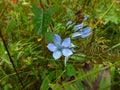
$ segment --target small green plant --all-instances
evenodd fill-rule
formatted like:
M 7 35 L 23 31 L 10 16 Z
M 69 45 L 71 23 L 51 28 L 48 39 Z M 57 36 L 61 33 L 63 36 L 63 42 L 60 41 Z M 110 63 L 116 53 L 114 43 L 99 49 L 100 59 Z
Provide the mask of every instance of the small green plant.
M 119 27 L 120 22 L 119 15 L 120 13 L 119 0 L 1 0 L 0 3 L 0 90 L 106 90 L 116 90 L 120 87 L 119 82 L 120 84 L 120 66 L 119 68 L 120 60 L 120 25 Z

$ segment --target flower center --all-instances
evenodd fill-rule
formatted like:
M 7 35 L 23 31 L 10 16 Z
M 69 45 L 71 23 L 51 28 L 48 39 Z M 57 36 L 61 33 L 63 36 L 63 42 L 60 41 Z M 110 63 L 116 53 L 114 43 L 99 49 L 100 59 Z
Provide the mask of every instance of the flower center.
M 59 45 L 57 45 L 57 49 L 61 51 L 63 48 L 63 46 Z

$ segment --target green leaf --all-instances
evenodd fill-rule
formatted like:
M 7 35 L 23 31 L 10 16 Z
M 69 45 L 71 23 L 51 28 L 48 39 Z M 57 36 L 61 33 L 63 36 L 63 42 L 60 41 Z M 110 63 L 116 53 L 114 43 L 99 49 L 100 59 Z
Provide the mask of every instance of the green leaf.
M 70 76 L 68 77 L 76 75 L 76 71 L 73 65 L 69 64 L 66 66 L 66 72 L 67 76 Z
M 66 90 L 76 90 L 73 86 L 66 83 L 63 83 L 63 85 L 65 89 Z
M 53 41 L 54 35 L 54 33 L 52 32 L 47 32 L 46 35 L 46 42 L 47 44 Z
M 10 31 L 13 30 L 16 25 L 16 22 L 12 19 L 8 22 L 7 29 L 6 29 L 8 33 Z
M 74 86 L 76 89 L 77 90 L 85 90 L 85 86 L 83 84 L 79 79 L 78 81 L 76 81 Z
M 42 30 L 43 28 L 42 33 L 45 34 L 50 23 L 51 19 L 52 12 L 52 8 L 50 8 L 46 11 L 44 11 L 44 12 L 43 16 L 44 14 L 43 19 L 43 27 Z
M 111 90 L 110 88 L 111 84 L 111 76 L 109 71 L 108 70 L 104 70 L 102 74 L 102 78 L 100 84 L 100 90 L 106 90 L 104 89 Z
M 7 84 L 4 86 L 4 90 L 8 90 L 12 89 L 12 85 L 11 84 Z
M 40 90 L 48 90 L 49 86 L 48 83 L 49 85 L 49 79 L 45 78 L 40 88 Z
M 59 84 L 49 84 L 49 86 L 50 86 L 52 90 L 63 90 L 60 86 Z
M 55 72 L 53 71 L 54 72 L 50 72 L 50 73 L 43 81 L 41 85 L 40 90 L 48 90 L 49 88 L 49 84 L 54 77 L 55 76 Z
M 40 35 L 42 32 L 42 25 L 43 21 L 42 23 L 43 19 L 42 21 L 43 17 L 43 10 L 44 9 L 40 8 L 33 7 L 32 10 L 35 16 L 33 18 L 33 24 L 35 29 L 35 33 L 36 35 Z
M 73 59 L 75 60 L 72 62 L 81 62 L 85 61 L 85 60 L 87 56 L 84 54 L 78 53 L 80 54 L 75 54 L 72 56 L 70 57 Z
M 35 34 L 41 36 L 43 36 L 47 31 L 47 29 L 50 23 L 52 13 L 52 9 L 50 7 L 48 10 L 44 10 L 41 8 L 33 7 L 32 10 L 34 14 L 33 21 L 34 28 L 35 30 Z
M 115 74 L 115 67 L 111 67 L 110 72 L 112 78 L 114 78 Z
M 120 46 L 120 43 L 116 44 L 107 50 L 108 51 L 109 51 L 115 48 Z

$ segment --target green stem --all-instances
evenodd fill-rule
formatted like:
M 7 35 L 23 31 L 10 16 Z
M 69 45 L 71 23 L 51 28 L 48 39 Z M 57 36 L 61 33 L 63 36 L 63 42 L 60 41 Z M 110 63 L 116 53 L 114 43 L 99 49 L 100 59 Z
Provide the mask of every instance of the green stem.
M 81 80 L 89 76 L 97 73 L 103 70 L 105 70 L 112 67 L 118 66 L 120 63 L 120 62 L 117 62 L 111 65 L 109 65 L 105 67 L 99 68 L 93 71 L 91 71 L 83 75 L 82 75 L 79 77 L 67 83 L 69 84 L 73 83 L 79 80 Z
M 116 0 L 114 0 L 111 5 L 103 15 L 102 17 L 101 15 L 101 17 L 93 27 L 93 29 L 97 27 L 97 26 L 104 17 L 106 16 L 113 6 L 115 4 Z
M 89 44 L 90 46 L 91 44 L 94 40 L 95 36 L 95 29 L 97 26 L 101 21 L 109 12 L 113 6 L 115 4 L 116 0 L 114 0 L 110 6 L 106 11 L 100 18 L 92 28 L 93 30 L 93 34 Z
M 67 71 L 65 69 L 58 77 L 56 80 L 56 83 L 58 83 L 63 74 Z

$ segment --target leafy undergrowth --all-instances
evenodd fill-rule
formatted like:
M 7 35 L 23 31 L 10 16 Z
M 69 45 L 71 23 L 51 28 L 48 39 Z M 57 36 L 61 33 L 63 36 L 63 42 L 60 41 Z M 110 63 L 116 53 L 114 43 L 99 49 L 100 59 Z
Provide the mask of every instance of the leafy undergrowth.
M 120 87 L 120 40 L 120 11 L 119 0 L 0 0 L 0 7 L 0 41 L 0 90 L 118 90 Z M 12 59 L 13 63 L 10 63 Z

